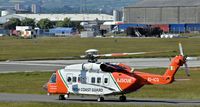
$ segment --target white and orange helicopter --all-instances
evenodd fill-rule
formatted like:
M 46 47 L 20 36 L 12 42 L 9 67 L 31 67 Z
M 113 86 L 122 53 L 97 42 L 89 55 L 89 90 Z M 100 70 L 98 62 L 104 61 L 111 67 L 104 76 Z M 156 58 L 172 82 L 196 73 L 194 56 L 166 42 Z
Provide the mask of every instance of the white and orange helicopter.
M 141 88 L 145 85 L 152 85 L 159 84 L 163 85 L 172 83 L 174 80 L 174 76 L 178 70 L 181 66 L 185 65 L 186 69 L 186 73 L 189 77 L 189 72 L 186 58 L 183 53 L 183 49 L 180 43 L 179 44 L 180 55 L 176 56 L 172 59 L 170 64 L 166 71 L 163 75 L 152 74 L 134 70 L 134 69 L 129 66 L 122 63 L 111 63 L 97 62 L 97 58 L 101 57 L 118 56 L 133 55 L 150 53 L 148 52 L 127 53 L 109 54 L 102 54 L 98 55 L 96 49 L 91 49 L 86 51 L 86 55 L 80 57 L 84 57 L 88 58 L 88 63 L 69 65 L 62 69 L 57 70 L 55 74 L 54 72 L 48 82 L 46 87 L 49 95 L 54 94 L 59 94 L 59 100 L 64 100 L 69 98 L 70 94 L 81 95 L 93 95 L 98 96 L 97 99 L 98 102 L 104 101 L 104 96 L 113 95 L 120 95 L 119 100 L 123 102 L 127 100 L 125 94 L 133 92 Z

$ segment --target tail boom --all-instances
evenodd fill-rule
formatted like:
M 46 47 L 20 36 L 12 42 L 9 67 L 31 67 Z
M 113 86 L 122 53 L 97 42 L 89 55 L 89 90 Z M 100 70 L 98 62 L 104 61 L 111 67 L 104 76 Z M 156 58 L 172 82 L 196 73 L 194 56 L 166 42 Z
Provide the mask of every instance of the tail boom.
M 135 74 L 143 79 L 145 85 L 146 84 L 150 85 L 157 84 L 169 84 L 173 82 L 174 80 L 174 76 L 180 67 L 181 66 L 185 63 L 185 57 L 181 55 L 174 57 L 169 65 L 169 66 L 166 71 L 164 75 L 160 75 L 147 73 L 139 72 L 135 72 Z

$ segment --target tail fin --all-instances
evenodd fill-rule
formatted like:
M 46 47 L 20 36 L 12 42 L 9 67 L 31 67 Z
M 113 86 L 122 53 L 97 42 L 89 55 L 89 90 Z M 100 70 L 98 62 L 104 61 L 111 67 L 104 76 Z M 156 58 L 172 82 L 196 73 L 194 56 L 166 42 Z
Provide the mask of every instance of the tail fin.
M 187 59 L 184 55 L 183 48 L 181 43 L 179 43 L 179 45 L 180 55 L 173 58 L 170 64 L 168 69 L 167 69 L 165 74 L 164 75 L 164 76 L 168 76 L 174 78 L 174 76 L 181 65 L 182 67 L 184 63 L 185 67 L 185 71 L 188 77 L 189 75 L 190 77 L 188 66 L 186 62 L 187 60 L 185 59 Z
M 174 78 L 174 76 L 180 67 L 181 65 L 182 67 L 184 63 L 185 65 L 186 60 L 184 56 L 180 55 L 178 56 L 177 56 L 172 59 L 170 64 L 168 68 L 163 76 L 165 76 L 169 77 Z

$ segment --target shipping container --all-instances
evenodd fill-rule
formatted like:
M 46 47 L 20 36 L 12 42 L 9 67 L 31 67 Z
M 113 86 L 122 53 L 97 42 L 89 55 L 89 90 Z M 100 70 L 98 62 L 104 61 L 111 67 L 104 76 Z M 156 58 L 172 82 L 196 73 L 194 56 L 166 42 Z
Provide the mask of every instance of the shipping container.
M 184 33 L 186 31 L 185 24 L 169 24 L 169 28 L 171 33 Z
M 9 35 L 9 30 L 1 29 L 0 30 L 0 34 L 5 35 Z
M 200 31 L 200 24 L 186 24 L 186 31 L 189 32 Z
M 154 28 L 156 28 L 157 27 L 161 29 L 162 30 L 164 31 L 162 32 L 168 33 L 169 31 L 169 25 L 167 24 L 156 24 L 154 25 L 150 25 Z
M 49 33 L 55 34 L 57 36 L 68 36 L 72 35 L 76 33 L 76 29 L 72 28 L 62 27 L 57 27 L 59 28 L 55 28 L 49 29 Z

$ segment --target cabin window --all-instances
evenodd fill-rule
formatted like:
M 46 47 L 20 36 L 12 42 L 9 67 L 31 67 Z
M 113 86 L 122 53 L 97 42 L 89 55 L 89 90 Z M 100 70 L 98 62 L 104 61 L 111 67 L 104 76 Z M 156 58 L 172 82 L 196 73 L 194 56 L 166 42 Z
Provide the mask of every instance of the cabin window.
M 80 84 L 81 80 L 80 75 L 78 78 L 78 81 Z
M 52 83 L 56 83 L 56 74 L 54 72 L 51 77 L 49 82 Z
M 77 81 L 77 77 L 73 77 L 72 80 L 73 83 L 76 83 Z
M 104 83 L 107 84 L 108 82 L 108 78 L 104 78 Z
M 101 83 L 101 78 L 99 77 L 98 76 L 97 81 L 98 84 Z
M 71 82 L 72 80 L 71 76 L 70 78 L 69 76 L 67 79 L 67 82 Z
M 95 77 L 92 77 L 91 79 L 91 83 L 95 83 Z

